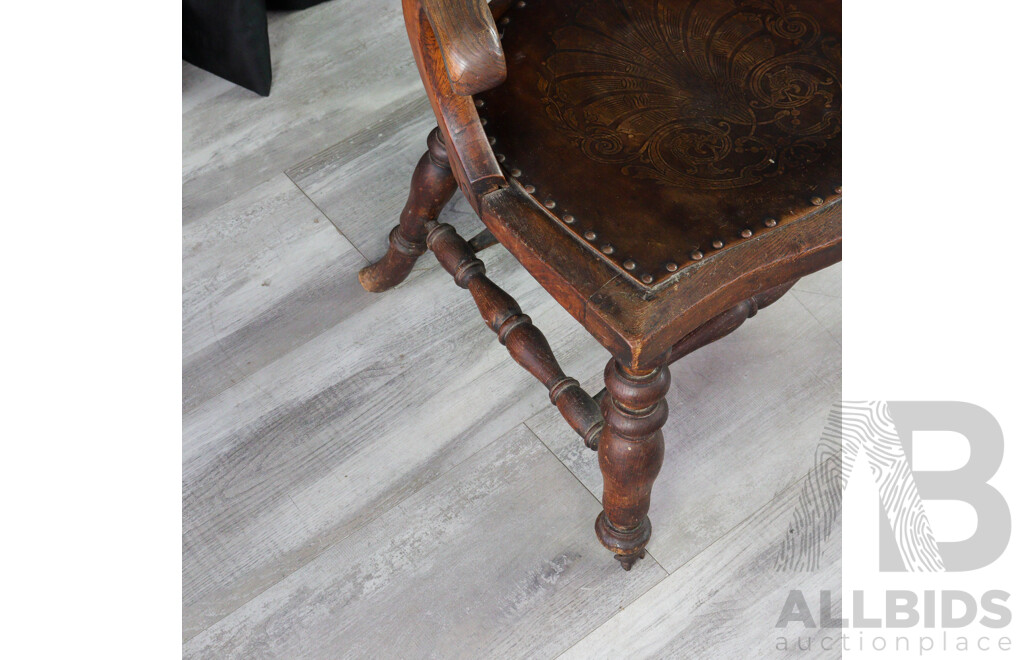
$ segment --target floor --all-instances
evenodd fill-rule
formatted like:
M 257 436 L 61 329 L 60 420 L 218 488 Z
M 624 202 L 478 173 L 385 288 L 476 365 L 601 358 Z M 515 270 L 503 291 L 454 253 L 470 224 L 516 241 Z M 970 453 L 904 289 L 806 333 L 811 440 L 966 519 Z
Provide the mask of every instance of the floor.
M 818 570 L 789 573 L 775 568 L 832 403 L 840 398 L 841 270 L 838 265 L 800 281 L 792 292 L 733 334 L 673 365 L 665 465 L 655 486 L 650 516 L 655 530 L 647 558 L 625 573 L 593 536 L 602 483 L 595 459 L 549 405 L 544 389 L 512 361 L 481 322 L 471 300 L 427 254 L 407 282 L 386 294 L 367 294 L 356 281 L 357 270 L 382 254 L 433 121 L 406 40 L 398 2 L 332 1 L 305 11 L 271 15 L 274 91 L 263 99 L 187 64 L 183 66 L 183 640 L 185 658 L 503 658 L 686 657 L 691 658 L 839 657 L 813 644 L 819 630 L 775 627 L 790 590 L 840 590 L 840 534 L 825 538 Z M 596 392 L 607 355 L 501 247 L 483 252 L 490 276 L 513 295 L 546 335 L 566 370 Z M 444 217 L 468 236 L 481 226 L 458 193 Z

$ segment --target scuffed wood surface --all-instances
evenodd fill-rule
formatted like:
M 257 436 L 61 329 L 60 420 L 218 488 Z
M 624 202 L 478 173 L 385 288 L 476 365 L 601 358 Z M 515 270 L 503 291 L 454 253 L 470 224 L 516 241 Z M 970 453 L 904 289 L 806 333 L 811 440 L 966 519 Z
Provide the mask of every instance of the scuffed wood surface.
M 558 419 L 541 388 L 494 342 L 470 300 L 431 257 L 422 259 L 406 283 L 382 296 L 364 293 L 355 278 L 359 268 L 382 254 L 433 120 L 411 57 L 398 5 L 335 0 L 304 12 L 273 15 L 270 24 L 276 86 L 269 100 L 256 97 L 187 64 L 183 69 L 183 627 L 186 657 L 494 657 L 549 657 L 596 648 L 609 630 L 640 631 L 649 649 L 731 651 L 701 620 L 756 646 L 768 631 L 748 626 L 778 616 L 774 581 L 765 579 L 753 557 L 772 552 L 777 526 L 755 533 L 741 525 L 809 467 L 821 422 L 838 390 L 839 268 L 803 279 L 788 296 L 719 344 L 706 347 L 673 366 L 665 468 L 655 487 L 652 556 L 623 573 L 592 536 L 599 486 L 595 455 Z M 500 249 L 481 254 L 491 274 L 541 327 L 566 370 L 595 393 L 608 354 L 506 253 Z M 746 608 L 711 604 L 694 610 L 694 585 L 714 586 L 727 579 L 732 590 L 749 594 Z M 468 237 L 482 226 L 459 194 L 440 217 Z M 541 411 L 572 441 L 563 447 Z M 640 597 L 666 574 L 676 582 Z M 780 505 L 775 519 L 785 526 L 790 512 Z M 526 419 L 548 447 L 521 426 Z M 756 458 L 762 470 L 745 469 Z
M 438 42 L 453 91 L 458 94 L 468 96 L 494 87 L 502 82 L 506 75 L 505 60 L 497 28 L 486 0 L 422 0 L 422 5 Z
M 365 525 L 260 596 L 186 644 L 185 658 L 380 658 L 536 658 L 553 657 L 568 647 L 567 641 L 582 636 L 664 578 L 665 573 L 654 561 L 645 563 L 626 576 L 593 539 L 592 523 L 601 507 L 528 430 L 520 425 L 438 480 Z
M 563 654 L 560 658 L 587 660 L 598 658 L 708 658 L 753 659 L 787 657 L 810 658 L 841 658 L 841 642 L 836 641 L 832 651 L 822 649 L 823 637 L 837 638 L 843 631 L 825 628 L 805 629 L 801 623 L 775 628 L 790 590 L 802 590 L 817 622 L 820 590 L 829 590 L 835 595 L 832 615 L 838 619 L 841 588 L 841 534 L 838 528 L 823 545 L 822 566 L 815 572 L 776 571 L 775 562 L 804 482 L 800 479 L 784 489 L 687 564 L 677 570 L 642 597 Z
M 841 397 L 841 348 L 827 331 L 833 320 L 841 318 L 841 301 L 833 296 L 818 312 L 827 325 L 820 324 L 804 307 L 804 292 L 795 290 L 749 320 L 734 333 L 686 357 L 671 366 L 673 386 L 666 397 L 671 415 L 664 429 L 665 459 L 653 492 L 650 516 L 654 532 L 648 551 L 670 572 L 694 558 L 751 512 L 751 506 L 765 505 L 779 490 L 813 465 L 814 451 L 832 403 Z M 591 452 L 578 446 L 577 438 L 552 411 L 543 411 L 526 423 L 598 498 L 602 487 L 601 474 Z M 833 267 L 808 277 L 804 289 L 839 292 L 840 269 Z M 599 377 L 583 383 L 592 393 L 602 386 Z

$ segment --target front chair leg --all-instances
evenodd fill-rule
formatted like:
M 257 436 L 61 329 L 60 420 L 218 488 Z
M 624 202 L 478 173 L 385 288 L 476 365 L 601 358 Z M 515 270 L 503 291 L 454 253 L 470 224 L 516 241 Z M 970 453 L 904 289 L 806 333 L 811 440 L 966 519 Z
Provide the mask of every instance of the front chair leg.
M 428 150 L 419 161 L 413 175 L 407 203 L 401 215 L 399 225 L 395 226 L 389 236 L 389 247 L 385 256 L 375 263 L 364 268 L 359 273 L 359 280 L 365 289 L 372 292 L 382 292 L 399 284 L 409 275 L 418 257 L 426 251 L 426 223 L 437 219 L 442 209 L 452 197 L 457 186 L 451 170 L 443 138 L 439 129 L 435 128 L 428 136 Z
M 598 456 L 604 482 L 602 511 L 596 521 L 597 536 L 603 545 L 614 553 L 624 569 L 628 571 L 636 561 L 645 555 L 645 547 L 651 536 L 651 525 L 648 515 L 652 487 L 661 467 L 664 454 L 664 442 L 661 429 L 667 420 L 668 408 L 664 397 L 669 389 L 670 373 L 666 366 L 643 372 L 631 371 L 612 358 L 605 370 L 607 393 L 601 404 L 605 422 L 599 443 Z

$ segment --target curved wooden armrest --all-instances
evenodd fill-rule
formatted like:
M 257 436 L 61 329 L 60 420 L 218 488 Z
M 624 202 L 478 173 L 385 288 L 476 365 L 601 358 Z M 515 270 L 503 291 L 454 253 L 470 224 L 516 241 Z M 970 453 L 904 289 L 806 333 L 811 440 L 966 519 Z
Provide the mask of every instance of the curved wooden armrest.
M 502 83 L 506 76 L 505 60 L 498 33 L 487 0 L 422 0 L 422 7 L 435 35 L 453 91 L 458 95 L 468 96 L 490 89 Z

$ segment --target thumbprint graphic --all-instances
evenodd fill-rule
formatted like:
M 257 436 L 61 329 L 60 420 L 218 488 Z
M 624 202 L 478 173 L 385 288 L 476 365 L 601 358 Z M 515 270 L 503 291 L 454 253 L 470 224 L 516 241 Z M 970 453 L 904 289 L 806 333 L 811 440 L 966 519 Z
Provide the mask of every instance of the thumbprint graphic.
M 869 402 L 841 402 L 833 406 L 815 454 L 815 464 L 806 476 L 796 509 L 776 560 L 776 569 L 782 571 L 810 571 L 818 568 L 823 545 L 840 523 L 843 492 L 858 458 L 862 455 L 866 458 L 874 482 L 878 489 L 881 506 L 893 531 L 895 543 L 906 570 L 912 572 L 940 572 L 945 570 L 937 544 L 914 479 L 904 448 L 885 401 Z

